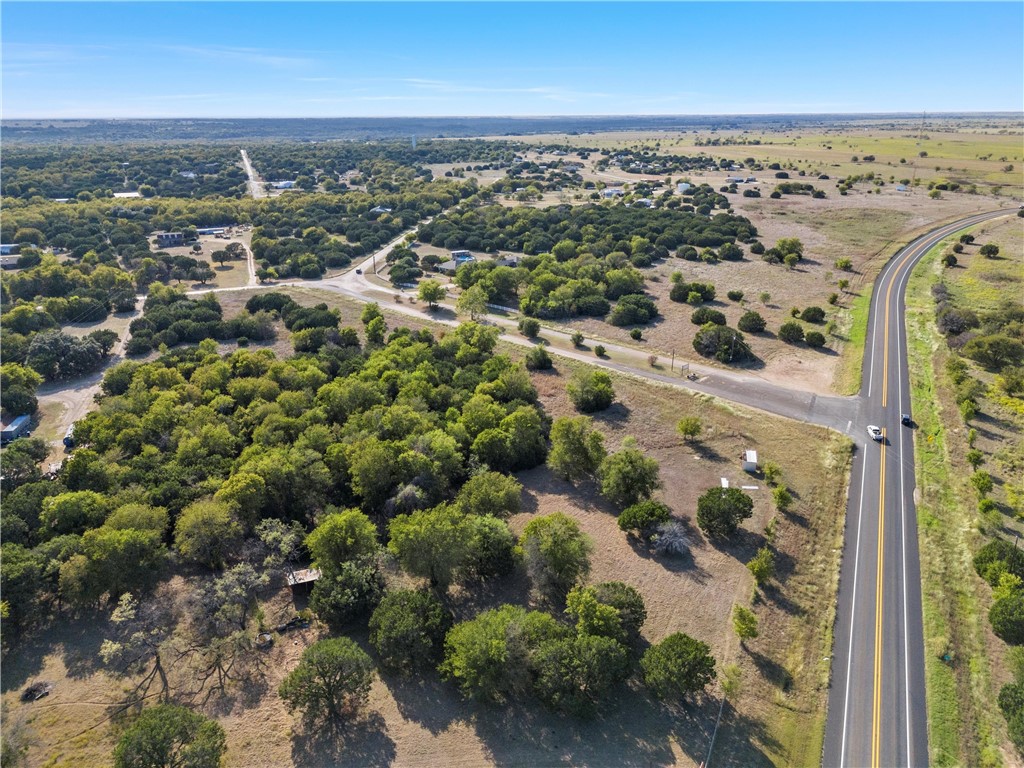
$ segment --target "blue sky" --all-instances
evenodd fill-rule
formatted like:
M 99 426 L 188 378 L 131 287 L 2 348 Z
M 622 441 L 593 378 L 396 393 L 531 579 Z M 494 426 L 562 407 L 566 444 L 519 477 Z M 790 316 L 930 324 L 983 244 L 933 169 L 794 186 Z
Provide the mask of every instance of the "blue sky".
M 291 117 L 622 114 L 726 114 L 811 112 L 1023 110 L 1024 99 L 1024 3 L 629 3 L 375 3 L 60 3 L 4 1 L 2 8 L 2 117 Z

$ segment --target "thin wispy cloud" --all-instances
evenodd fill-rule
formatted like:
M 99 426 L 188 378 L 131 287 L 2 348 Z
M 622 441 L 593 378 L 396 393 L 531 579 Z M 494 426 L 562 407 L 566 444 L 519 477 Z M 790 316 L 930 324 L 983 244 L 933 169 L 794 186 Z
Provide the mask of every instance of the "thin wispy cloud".
M 100 45 L 63 45 L 43 43 L 31 43 L 5 42 L 3 46 L 2 57 L 5 66 L 9 64 L 31 63 L 35 64 L 49 62 L 58 63 L 109 58 L 110 54 L 114 49 L 110 46 Z
M 210 59 L 235 61 L 249 64 L 277 69 L 292 69 L 309 67 L 315 64 L 315 59 L 302 56 L 292 56 L 270 53 L 260 49 L 240 47 L 220 46 L 202 46 L 162 45 L 161 49 L 183 55 L 201 57 Z

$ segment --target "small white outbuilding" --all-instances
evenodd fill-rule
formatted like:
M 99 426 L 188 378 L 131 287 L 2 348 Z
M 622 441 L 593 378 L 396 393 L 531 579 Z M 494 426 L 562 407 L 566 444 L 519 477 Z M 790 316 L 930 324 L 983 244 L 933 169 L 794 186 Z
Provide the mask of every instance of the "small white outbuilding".
M 758 461 L 757 452 L 754 450 L 746 450 L 743 456 L 742 467 L 744 471 L 754 473 L 758 471 Z

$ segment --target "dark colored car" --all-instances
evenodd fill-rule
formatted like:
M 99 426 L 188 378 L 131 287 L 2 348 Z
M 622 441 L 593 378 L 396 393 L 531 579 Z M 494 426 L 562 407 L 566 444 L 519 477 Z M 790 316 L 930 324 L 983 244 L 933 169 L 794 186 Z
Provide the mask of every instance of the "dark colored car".
M 904 426 L 911 427 L 913 426 L 913 421 L 910 414 L 903 413 L 901 417 L 901 422 Z

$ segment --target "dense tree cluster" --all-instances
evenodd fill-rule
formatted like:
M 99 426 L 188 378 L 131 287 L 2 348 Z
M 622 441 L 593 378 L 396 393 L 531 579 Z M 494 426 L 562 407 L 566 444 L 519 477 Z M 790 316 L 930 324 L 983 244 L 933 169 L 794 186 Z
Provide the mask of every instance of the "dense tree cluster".
M 4 348 L 4 361 L 24 363 L 36 334 L 54 331 L 64 324 L 104 321 L 112 309 L 119 311 L 135 307 L 135 289 L 131 277 L 118 268 L 93 262 L 70 265 L 58 264 L 53 257 L 46 255 L 38 266 L 2 276 L 3 314 L 0 318 L 0 342 Z
M 723 213 L 710 219 L 699 214 L 597 205 L 540 209 L 493 206 L 449 212 L 420 228 L 419 239 L 450 249 L 463 248 L 488 251 L 507 249 L 529 254 L 515 267 L 482 260 L 461 266 L 455 280 L 464 290 L 480 284 L 491 303 L 517 304 L 524 313 L 538 317 L 603 316 L 611 311 L 611 321 L 618 326 L 648 322 L 658 314 L 653 302 L 643 294 L 644 276 L 635 268 L 649 266 L 656 258 L 664 258 L 681 245 L 717 246 L 753 237 L 756 232 L 748 220 Z
M 215 294 L 209 293 L 194 299 L 185 295 L 182 291 L 163 286 L 153 286 L 146 300 L 143 314 L 129 325 L 130 337 L 127 347 L 128 355 L 139 355 L 164 345 L 171 347 L 181 343 L 197 343 L 205 339 L 236 339 L 263 340 L 273 338 L 275 334 L 272 315 L 264 311 L 253 314 L 244 312 L 230 320 L 223 320 L 221 308 Z
M 638 149 L 617 150 L 614 156 L 602 157 L 596 164 L 597 170 L 603 170 L 613 163 L 627 173 L 645 174 L 654 173 L 676 173 L 695 170 L 712 171 L 730 167 L 733 161 L 725 159 L 718 161 L 704 153 L 694 156 L 656 153 L 648 150 Z
M 716 247 L 728 242 L 746 241 L 757 235 L 756 230 L 749 220 L 723 213 L 710 218 L 695 213 L 658 210 L 636 207 L 588 205 L 580 206 L 565 205 L 546 208 L 513 208 L 489 206 L 472 210 L 456 209 L 422 227 L 419 236 L 421 240 L 446 247 L 488 251 L 511 250 L 533 255 L 551 252 L 555 245 L 565 240 L 575 243 L 576 250 L 559 256 L 558 261 L 567 261 L 586 253 L 602 258 L 617 250 L 632 256 L 643 256 L 649 251 L 663 255 L 681 245 Z
M 509 167 L 512 163 L 519 145 L 505 141 L 497 142 L 480 140 L 436 141 L 418 141 L 415 148 L 407 141 L 359 142 L 279 142 L 256 145 L 249 152 L 252 162 L 263 178 L 268 180 L 295 179 L 303 176 L 321 183 L 343 184 L 346 172 L 356 171 L 369 188 L 383 188 L 414 177 L 429 177 L 429 170 L 422 167 L 429 164 L 469 163 L 479 170 Z
M 431 334 L 401 329 L 370 347 L 334 346 L 281 361 L 268 350 L 240 350 L 221 358 L 212 340 L 174 351 L 150 363 L 122 362 L 103 377 L 101 406 L 75 425 L 77 449 L 52 482 L 42 482 L 29 453 L 21 463 L 5 451 L 3 593 L 10 606 L 12 627 L 28 617 L 42 617 L 39 602 L 59 599 L 86 605 L 152 584 L 171 541 L 181 558 L 212 568 L 228 566 L 240 555 L 235 543 L 267 520 L 330 523 L 336 509 L 359 508 L 383 528 L 391 520 L 392 551 L 412 572 L 440 585 L 455 579 L 487 578 L 512 567 L 514 542 L 505 522 L 492 515 L 508 515 L 518 510 L 518 484 L 498 473 L 535 466 L 546 459 L 548 426 L 525 368 L 494 352 L 497 331 L 468 323 L 436 340 Z M 340 623 L 377 605 L 374 546 L 321 558 L 338 567 L 324 593 L 324 605 Z M 289 316 L 316 323 L 321 310 L 312 308 Z M 315 538 L 309 547 L 321 562 Z
M 97 197 L 111 197 L 113 192 L 139 191 L 143 197 L 159 196 L 190 198 L 213 197 L 240 197 L 245 194 L 245 176 L 237 149 L 229 146 L 201 145 L 116 145 L 26 147 L 17 145 L 6 147 L 4 155 L 4 178 L 0 193 L 6 198 L 65 198 L 87 200 Z
M 583 717 L 592 717 L 637 668 L 637 655 L 632 652 L 647 614 L 642 599 L 635 589 L 619 582 L 607 582 L 573 590 L 567 597 L 567 613 L 575 626 L 567 626 L 548 614 L 507 604 L 454 626 L 447 636 L 441 674 L 455 682 L 465 695 L 484 702 L 504 702 L 534 696 L 551 708 Z M 714 660 L 707 645 L 679 633 L 648 649 L 639 664 L 643 679 L 657 697 L 677 700 L 702 689 L 715 679 Z

